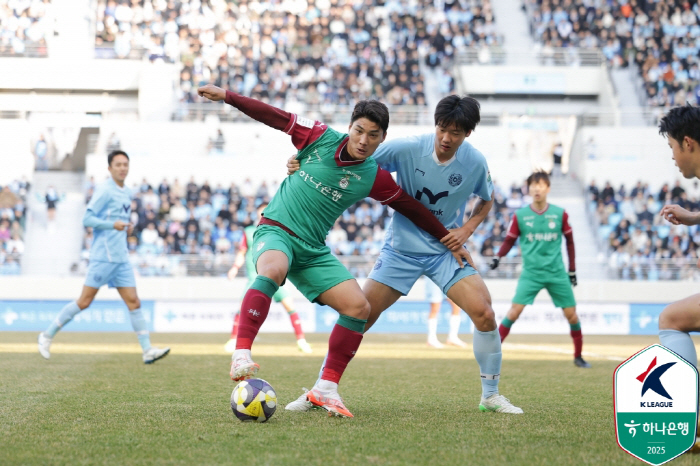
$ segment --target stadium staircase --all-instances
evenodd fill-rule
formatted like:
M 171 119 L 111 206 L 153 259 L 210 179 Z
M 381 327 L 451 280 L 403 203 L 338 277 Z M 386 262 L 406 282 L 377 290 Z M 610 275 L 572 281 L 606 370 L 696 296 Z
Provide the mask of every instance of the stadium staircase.
M 80 258 L 81 244 L 84 233 L 82 218 L 85 210 L 84 193 L 84 177 L 83 173 L 65 172 L 35 172 L 27 202 L 29 211 L 26 228 L 25 254 L 22 259 L 22 274 L 61 276 L 69 275 L 71 266 Z M 48 222 L 45 195 L 48 186 L 54 186 L 60 197 L 56 210 L 55 222 Z
M 522 8 L 522 0 L 499 0 L 491 2 L 496 25 L 499 33 L 503 36 L 503 45 L 507 47 L 516 48 L 526 50 L 534 50 L 535 44 L 529 32 L 529 21 L 525 12 Z M 534 54 L 524 53 L 518 55 L 518 65 L 537 65 Z M 529 57 L 531 64 L 524 61 Z
M 640 105 L 640 99 L 637 93 L 637 85 L 635 82 L 634 72 L 628 68 L 619 68 L 617 69 L 610 69 L 609 73 L 613 84 L 620 109 L 624 114 L 624 118 L 619 122 L 624 126 L 645 126 L 644 114 L 644 110 Z
M 581 186 L 573 177 L 551 177 L 551 190 L 548 197 L 548 201 L 565 209 L 569 217 L 569 222 L 573 230 L 576 251 L 577 275 L 578 280 L 597 279 L 605 275 L 604 265 L 597 263 L 598 250 L 595 233 L 586 214 L 586 201 Z

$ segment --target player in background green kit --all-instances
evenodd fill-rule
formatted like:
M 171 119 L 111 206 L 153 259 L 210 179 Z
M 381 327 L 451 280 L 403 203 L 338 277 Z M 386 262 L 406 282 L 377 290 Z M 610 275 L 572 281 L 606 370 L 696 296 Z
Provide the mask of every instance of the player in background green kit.
M 523 264 L 523 268 L 511 307 L 499 327 L 502 342 L 509 333 L 511 327 L 521 314 L 525 306 L 533 303 L 536 296 L 544 287 L 548 291 L 556 307 L 561 307 L 570 325 L 570 331 L 574 344 L 574 363 L 577 367 L 586 368 L 591 366 L 581 357 L 583 341 L 580 322 L 576 312 L 576 303 L 572 287 L 577 285 L 573 234 L 568 222 L 568 215 L 563 208 L 547 203 L 547 196 L 550 190 L 549 176 L 544 172 L 535 172 L 528 177 L 527 181 L 529 192 L 533 199 L 531 204 L 517 210 L 514 215 L 506 238 L 490 265 L 491 269 L 497 268 L 501 257 L 505 256 L 519 237 Z M 566 238 L 569 261 L 569 270 L 567 275 L 561 252 L 562 235 Z
M 245 263 L 248 280 L 245 288 L 244 293 L 249 289 L 256 279 L 257 275 L 253 261 L 252 244 L 253 246 L 253 235 L 264 210 L 268 204 L 264 203 L 257 207 L 257 220 L 254 225 L 250 225 L 244 229 L 244 236 L 232 266 L 228 273 L 229 280 L 233 280 L 236 276 L 241 266 Z M 284 287 L 280 287 L 275 293 L 272 298 L 275 302 L 282 304 L 288 314 L 296 336 L 298 349 L 302 352 L 307 353 L 312 353 L 312 348 L 306 340 L 301 324 L 300 318 L 294 308 L 293 301 L 289 293 Z M 229 353 L 234 353 L 236 348 L 236 339 L 240 318 L 240 312 L 236 312 L 231 334 L 230 339 L 225 346 L 225 351 Z

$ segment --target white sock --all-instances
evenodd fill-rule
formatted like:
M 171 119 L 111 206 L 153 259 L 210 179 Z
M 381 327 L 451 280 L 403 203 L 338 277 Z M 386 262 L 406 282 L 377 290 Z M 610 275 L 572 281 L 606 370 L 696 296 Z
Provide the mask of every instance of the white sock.
M 437 318 L 429 318 L 428 321 L 428 340 L 436 340 L 437 338 L 437 333 L 436 335 L 437 330 L 438 320 Z
M 458 335 L 461 322 L 461 315 L 451 315 L 449 323 L 449 339 L 458 339 Z
M 338 384 L 327 380 L 325 380 L 321 379 L 317 381 L 316 386 L 319 389 L 326 392 L 330 391 L 337 392 L 338 386 Z

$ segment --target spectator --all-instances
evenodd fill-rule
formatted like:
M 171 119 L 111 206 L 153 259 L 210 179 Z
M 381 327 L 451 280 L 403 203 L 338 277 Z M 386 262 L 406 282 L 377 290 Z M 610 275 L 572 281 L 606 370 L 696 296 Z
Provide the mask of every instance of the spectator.
M 41 134 L 38 141 L 36 142 L 35 147 L 34 153 L 36 158 L 36 170 L 40 171 L 44 171 L 48 170 L 48 162 L 47 158 L 48 154 L 48 146 L 46 142 L 43 134 Z

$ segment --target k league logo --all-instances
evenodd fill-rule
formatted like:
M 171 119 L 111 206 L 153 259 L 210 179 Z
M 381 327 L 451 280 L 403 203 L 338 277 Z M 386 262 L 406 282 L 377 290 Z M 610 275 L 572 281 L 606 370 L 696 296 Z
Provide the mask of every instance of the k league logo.
M 684 453 L 693 446 L 696 440 L 698 399 L 698 373 L 696 367 L 666 347 L 656 344 L 643 349 L 619 365 L 614 374 L 613 383 L 616 435 L 619 446 L 627 453 L 649 464 L 660 465 L 669 461 Z

